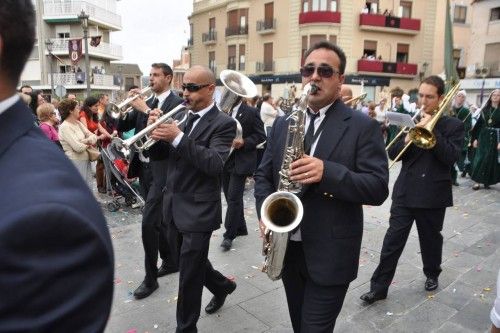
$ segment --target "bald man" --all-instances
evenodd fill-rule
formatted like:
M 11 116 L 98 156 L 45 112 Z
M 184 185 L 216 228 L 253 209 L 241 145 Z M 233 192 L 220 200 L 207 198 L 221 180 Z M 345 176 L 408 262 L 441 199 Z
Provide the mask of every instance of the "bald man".
M 351 88 L 345 85 L 342 85 L 341 88 L 340 94 L 344 103 L 349 100 L 353 98 L 353 93 Z M 351 103 L 345 103 L 350 107 L 352 107 Z
M 219 111 L 213 100 L 213 95 L 215 88 L 215 76 L 207 67 L 193 66 L 184 74 L 182 89 L 188 111 L 188 120 L 179 126 L 176 122 L 161 125 L 151 133 L 154 140 L 163 140 L 169 143 L 167 180 L 163 199 L 164 221 L 168 227 L 169 244 L 177 255 L 180 271 L 177 310 L 177 332 L 197 332 L 196 326 L 200 313 L 203 285 L 215 295 L 205 309 L 208 314 L 215 312 L 223 305 L 225 298 L 235 290 L 236 284 L 214 269 L 208 259 L 209 242 L 213 231 L 219 228 L 222 222 L 221 195 L 221 180 L 224 164 L 228 157 L 231 146 L 236 133 L 236 122 L 229 116 Z M 184 112 L 180 113 L 178 119 L 184 117 Z M 151 121 L 158 116 L 154 112 Z

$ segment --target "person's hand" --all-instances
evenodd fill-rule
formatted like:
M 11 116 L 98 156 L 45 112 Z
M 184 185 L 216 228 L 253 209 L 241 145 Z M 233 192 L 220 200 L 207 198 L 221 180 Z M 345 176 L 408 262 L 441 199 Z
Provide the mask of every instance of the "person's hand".
M 477 139 L 473 141 L 473 148 L 477 148 L 478 146 L 478 140 Z
M 148 119 L 147 124 L 150 125 L 157 121 L 160 116 L 162 115 L 162 111 L 160 109 L 156 108 L 157 109 L 153 109 L 149 114 L 149 115 Z
M 301 184 L 319 183 L 322 179 L 324 169 L 324 165 L 323 161 L 317 158 L 305 155 L 303 157 L 295 161 L 291 164 L 290 177 L 291 181 L 297 182 Z
M 159 140 L 163 140 L 168 142 L 172 142 L 181 131 L 178 127 L 176 122 L 170 122 L 168 123 L 164 123 L 160 125 L 159 125 L 153 130 L 151 134 L 151 138 L 158 141 Z
M 141 90 L 138 88 L 133 88 L 135 89 L 131 89 L 128 93 L 127 96 L 130 97 L 132 97 L 136 95 L 140 94 Z
M 149 108 L 146 103 L 141 97 L 137 97 L 128 104 L 141 112 L 146 112 Z
M 111 137 L 117 137 L 118 133 L 117 130 L 114 130 L 111 135 Z
M 416 126 L 421 127 L 425 127 L 425 125 L 429 123 L 433 117 L 433 116 L 424 112 L 421 114 L 421 118 L 419 122 L 419 123 L 416 124 Z
M 234 139 L 233 142 L 232 147 L 235 149 L 240 149 L 244 144 L 244 140 L 242 139 Z

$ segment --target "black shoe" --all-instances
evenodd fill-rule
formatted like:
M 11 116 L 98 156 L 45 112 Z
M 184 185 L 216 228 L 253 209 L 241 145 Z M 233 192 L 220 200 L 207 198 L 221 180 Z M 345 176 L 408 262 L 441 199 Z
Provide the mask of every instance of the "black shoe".
M 169 274 L 175 273 L 179 271 L 178 267 L 167 266 L 169 265 L 164 263 L 163 263 L 159 269 L 157 275 L 158 277 L 162 277 Z
M 148 285 L 144 280 L 139 287 L 135 290 L 133 294 L 136 299 L 142 299 L 147 297 L 152 294 L 155 290 L 159 288 L 157 281 L 155 281 L 152 285 Z
M 98 190 L 98 192 L 102 194 L 106 194 L 107 192 L 106 188 L 99 187 Z
M 428 291 L 432 291 L 438 288 L 438 279 L 436 278 L 427 278 L 425 284 L 425 290 Z
M 464 178 L 465 178 L 467 173 L 468 172 L 464 171 L 461 173 L 461 177 Z
M 225 294 L 221 296 L 213 296 L 211 300 L 205 309 L 206 313 L 211 314 L 215 312 L 220 309 L 223 305 L 227 296 L 233 292 L 236 288 L 236 283 L 232 281 L 228 280 L 228 284 L 229 284 Z
M 459 186 L 459 183 L 456 181 L 455 180 L 452 184 L 455 186 Z
M 385 292 L 380 292 L 370 291 L 360 296 L 360 299 L 364 301 L 369 304 L 371 304 L 379 300 L 381 300 L 386 299 L 387 295 L 387 291 Z
M 222 242 L 220 246 L 222 247 L 224 252 L 229 251 L 231 249 L 232 245 L 232 240 L 227 238 L 225 238 Z
M 248 233 L 247 229 L 242 229 L 244 230 L 239 230 L 236 232 L 236 236 L 244 236 L 248 235 Z

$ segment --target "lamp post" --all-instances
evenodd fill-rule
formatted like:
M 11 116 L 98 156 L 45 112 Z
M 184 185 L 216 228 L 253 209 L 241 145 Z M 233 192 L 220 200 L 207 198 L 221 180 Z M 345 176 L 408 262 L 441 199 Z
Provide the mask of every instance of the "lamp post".
M 51 39 L 47 39 L 45 42 L 46 47 L 49 54 L 50 72 L 50 78 L 51 92 L 51 96 L 54 97 L 55 95 L 54 83 L 53 70 L 53 63 L 52 59 L 53 55 L 52 53 L 53 49 L 53 42 Z
M 83 30 L 84 35 L 85 51 L 85 58 L 86 80 L 86 97 L 90 96 L 90 67 L 88 49 L 88 23 L 89 15 L 84 12 L 86 11 L 82 10 L 78 17 L 81 22 Z

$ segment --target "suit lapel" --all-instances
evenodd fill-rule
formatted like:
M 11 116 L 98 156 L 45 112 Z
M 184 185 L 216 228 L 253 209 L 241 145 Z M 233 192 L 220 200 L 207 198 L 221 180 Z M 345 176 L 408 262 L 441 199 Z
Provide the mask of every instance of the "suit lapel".
M 30 130 L 34 128 L 34 118 L 30 110 L 19 100 L 15 104 L 1 114 L 0 115 L 0 124 L 2 124 L 2 129 L 0 132 L 0 155 L 11 146 L 13 142 Z
M 338 100 L 329 108 L 330 109 L 326 112 L 331 113 L 327 118 L 322 132 L 316 145 L 314 156 L 320 159 L 326 160 L 340 142 L 344 133 L 348 127 L 346 120 L 350 118 L 352 111 L 346 107 Z
M 196 127 L 192 130 L 190 135 L 188 136 L 193 139 L 197 139 L 205 130 L 216 116 L 217 116 L 218 112 L 220 112 L 216 106 L 215 106 L 209 111 L 200 119 L 196 125 Z

